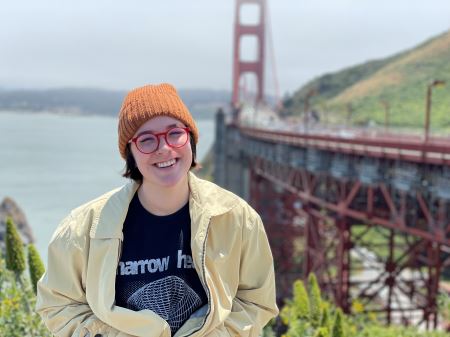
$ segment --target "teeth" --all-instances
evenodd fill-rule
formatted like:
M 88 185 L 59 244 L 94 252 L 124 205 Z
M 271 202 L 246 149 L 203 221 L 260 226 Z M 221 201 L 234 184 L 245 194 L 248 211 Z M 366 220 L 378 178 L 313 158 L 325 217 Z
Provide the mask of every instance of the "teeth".
M 167 167 L 172 165 L 176 163 L 175 159 L 173 159 L 165 162 L 157 163 L 156 166 L 160 168 L 162 168 Z

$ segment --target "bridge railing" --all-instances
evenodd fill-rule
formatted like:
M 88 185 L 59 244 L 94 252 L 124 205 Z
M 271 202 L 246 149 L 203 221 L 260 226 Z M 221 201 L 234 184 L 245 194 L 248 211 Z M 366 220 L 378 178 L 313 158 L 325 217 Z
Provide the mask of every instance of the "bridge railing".
M 260 129 L 238 126 L 242 134 L 263 140 L 295 146 L 308 147 L 316 148 L 322 150 L 380 158 L 396 159 L 421 163 L 425 163 L 450 166 L 450 138 L 446 137 L 437 137 L 431 138 L 425 143 L 422 137 L 413 135 L 399 135 L 383 132 L 374 132 L 351 129 L 327 130 L 323 130 L 319 132 L 297 132 Z

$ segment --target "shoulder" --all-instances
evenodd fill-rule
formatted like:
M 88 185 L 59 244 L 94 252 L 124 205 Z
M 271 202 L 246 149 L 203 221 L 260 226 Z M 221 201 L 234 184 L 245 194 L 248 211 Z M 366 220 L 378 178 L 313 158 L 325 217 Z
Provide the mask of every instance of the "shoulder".
M 193 197 L 199 199 L 203 207 L 207 207 L 213 216 L 224 215 L 230 215 L 234 217 L 238 217 L 245 221 L 250 226 L 256 222 L 260 221 L 260 217 L 256 211 L 242 198 L 230 191 L 212 182 L 201 179 L 192 174 L 190 180 L 194 186 L 195 191 L 193 192 L 199 194 Z
M 210 181 L 199 178 L 192 174 L 191 179 L 192 185 L 195 185 L 197 191 L 201 196 L 205 198 L 220 197 L 225 199 L 225 201 L 229 201 L 234 203 L 238 202 L 239 203 L 246 202 L 242 198 L 230 191 Z
M 55 231 L 50 243 L 60 240 L 85 240 L 89 234 L 90 229 L 92 225 L 96 220 L 109 200 L 117 193 L 124 189 L 126 185 L 107 192 L 100 196 L 86 203 L 75 208 L 60 222 Z

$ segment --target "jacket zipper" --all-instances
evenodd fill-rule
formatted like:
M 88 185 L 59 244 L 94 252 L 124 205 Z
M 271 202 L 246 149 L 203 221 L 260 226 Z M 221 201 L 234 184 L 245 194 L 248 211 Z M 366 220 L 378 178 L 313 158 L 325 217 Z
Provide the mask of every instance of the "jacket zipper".
M 206 277 L 206 265 L 205 261 L 206 251 L 206 244 L 210 226 L 211 218 L 209 218 L 208 223 L 206 230 L 205 237 L 203 244 L 202 261 L 203 282 L 202 282 L 204 287 L 206 291 L 208 302 L 208 310 L 206 314 L 205 319 L 203 323 L 199 329 L 197 331 L 201 330 L 205 324 L 211 310 L 211 304 L 210 306 L 211 300 L 211 296 L 209 288 L 207 284 Z
M 123 243 L 122 239 L 119 239 L 118 252 L 117 265 L 116 270 L 116 274 L 117 276 L 117 271 L 119 267 L 119 263 L 121 258 L 122 252 L 122 247 Z
M 119 239 L 119 249 L 118 262 L 120 261 L 122 253 L 122 243 L 123 245 L 122 239 Z

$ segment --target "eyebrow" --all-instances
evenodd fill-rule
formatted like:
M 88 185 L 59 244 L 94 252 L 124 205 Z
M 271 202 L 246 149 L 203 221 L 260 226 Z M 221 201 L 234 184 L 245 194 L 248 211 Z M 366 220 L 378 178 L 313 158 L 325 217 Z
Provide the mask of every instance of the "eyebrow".
M 152 130 L 145 130 L 141 132 L 136 135 L 136 137 L 141 136 L 139 135 L 150 133 L 154 133 L 152 134 L 159 133 Z M 167 126 L 166 127 L 166 132 L 169 129 L 176 127 L 183 127 L 177 124 L 171 124 Z

